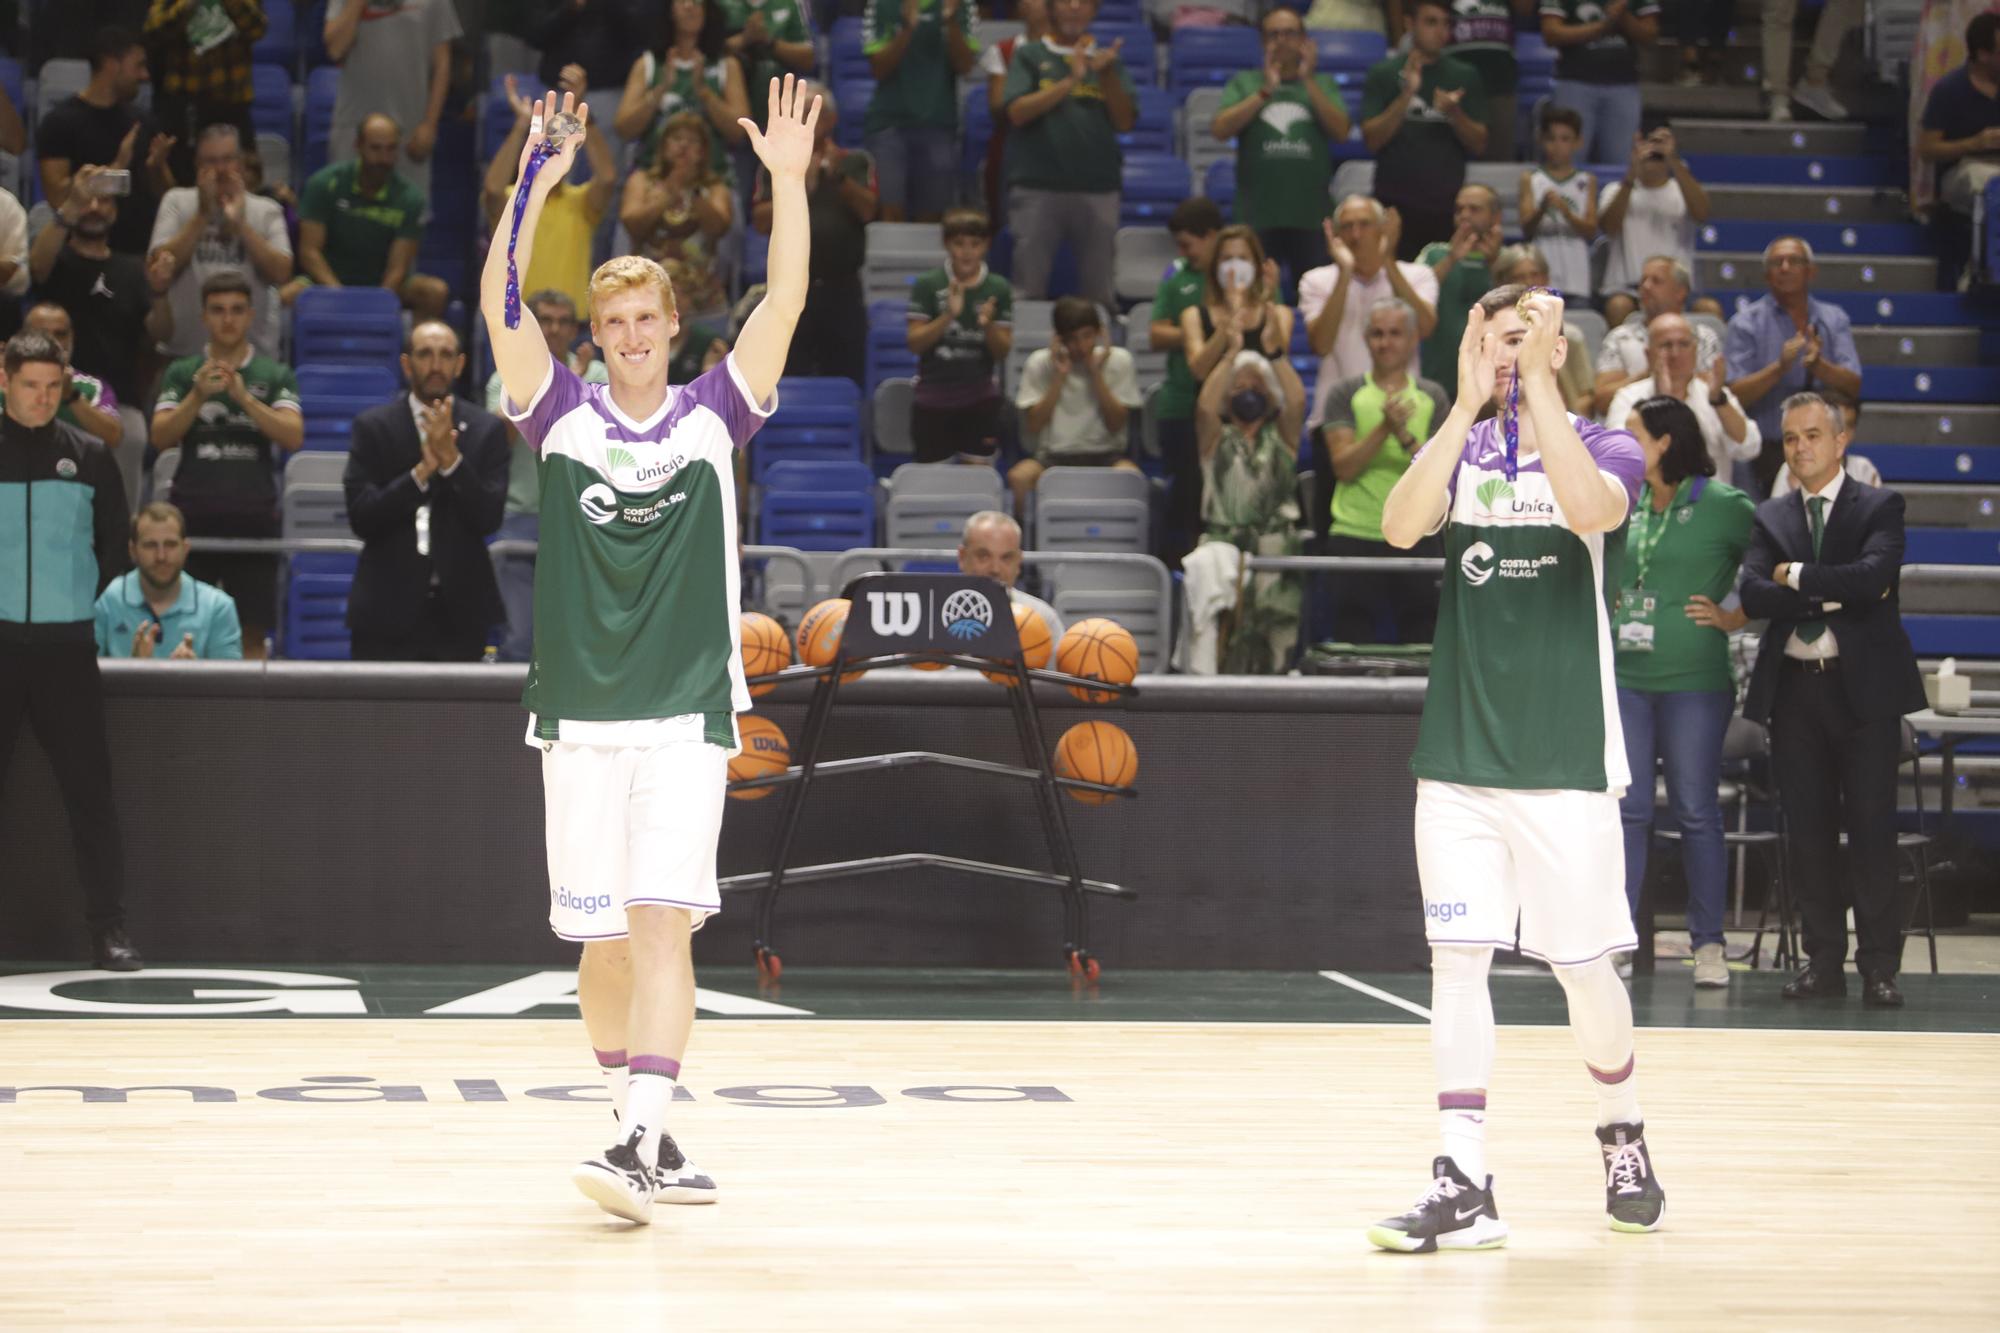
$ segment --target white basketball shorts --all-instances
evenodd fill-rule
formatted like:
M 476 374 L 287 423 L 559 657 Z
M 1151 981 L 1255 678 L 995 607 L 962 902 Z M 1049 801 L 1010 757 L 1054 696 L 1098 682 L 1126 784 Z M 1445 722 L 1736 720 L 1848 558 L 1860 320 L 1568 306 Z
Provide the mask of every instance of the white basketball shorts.
M 1581 965 L 1613 952 L 1635 950 L 1636 936 L 1625 892 L 1623 835 L 1617 798 L 1611 793 L 1568 790 L 1511 790 L 1419 780 L 1415 816 L 1416 850 L 1429 943 L 1514 948 L 1518 923 L 1520 952 L 1557 966 Z
M 578 942 L 626 937 L 628 907 L 656 903 L 689 910 L 696 927 L 721 908 L 715 860 L 725 801 L 728 751 L 697 739 L 643 747 L 542 743 L 551 930 L 561 938 Z

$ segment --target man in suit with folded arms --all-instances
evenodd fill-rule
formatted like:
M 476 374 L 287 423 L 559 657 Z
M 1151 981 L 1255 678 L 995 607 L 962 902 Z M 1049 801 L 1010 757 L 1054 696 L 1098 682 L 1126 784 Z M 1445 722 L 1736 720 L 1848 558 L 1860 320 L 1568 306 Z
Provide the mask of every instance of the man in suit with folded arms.
M 349 598 L 347 618 L 354 660 L 467 662 L 481 659 L 492 628 L 506 616 L 485 542 L 502 521 L 509 470 L 509 447 L 502 421 L 451 393 L 466 363 L 454 329 L 429 320 L 414 327 L 401 363 L 410 393 L 355 418 L 344 482 L 350 526 L 365 543 Z
M 1926 702 L 1916 661 L 1900 619 L 1898 583 L 1905 543 L 1903 497 L 1846 477 L 1842 460 L 1849 440 L 1841 415 L 1816 393 L 1789 396 L 1782 406 L 1782 447 L 1799 489 L 1759 505 L 1744 569 L 1741 600 L 1748 615 L 1769 620 L 1745 699 L 1745 717 L 1770 722 L 1780 798 L 1787 815 L 1791 872 L 1802 911 L 1807 965 L 1782 990 L 1788 1000 L 1845 996 L 1846 907 L 1853 902 L 1857 938 L 1855 957 L 1866 1005 L 1895 1007 L 1904 1001 L 1894 982 L 1902 957 L 1904 912 L 1896 861 L 1897 772 L 1904 714 L 1921 709 Z M 1847 833 L 1849 856 L 1842 866 L 1838 838 Z

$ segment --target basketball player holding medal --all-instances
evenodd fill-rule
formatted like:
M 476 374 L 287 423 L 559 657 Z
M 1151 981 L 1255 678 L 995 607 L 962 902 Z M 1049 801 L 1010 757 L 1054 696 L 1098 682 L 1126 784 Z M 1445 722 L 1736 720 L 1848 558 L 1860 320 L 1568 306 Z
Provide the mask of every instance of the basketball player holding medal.
M 535 228 L 551 188 L 568 174 L 588 108 L 553 92 L 535 104 L 514 208 L 504 211 L 482 278 L 481 300 L 511 419 L 539 456 L 542 515 L 534 597 L 535 646 L 525 692 L 528 743 L 542 751 L 553 932 L 583 945 L 577 993 L 585 1027 L 613 1087 L 619 1140 L 571 1173 L 578 1188 L 608 1213 L 644 1224 L 654 1203 L 711 1203 L 717 1191 L 663 1129 L 695 1012 L 690 933 L 719 908 L 716 862 L 728 758 L 739 745 L 733 716 L 751 706 L 740 663 L 734 454 L 769 416 L 807 290 L 810 231 L 805 184 L 820 104 L 789 76 L 771 82 L 767 129 L 742 122 L 771 179 L 774 210 L 766 293 L 728 357 L 684 387 L 668 385 L 669 348 L 680 323 L 669 278 L 656 262 L 631 255 L 608 260 L 590 279 L 592 335 L 610 382 L 589 386 L 551 355 L 538 325 L 520 320 L 517 273 L 528 269 Z
M 1635 1087 L 1632 1008 L 1612 957 L 1637 943 L 1625 895 L 1619 795 L 1629 781 L 1614 683 L 1614 657 L 1605 593 L 1607 540 L 1623 526 L 1640 492 L 1646 463 L 1636 438 L 1568 414 L 1555 376 L 1566 354 L 1558 293 L 1505 285 L 1486 294 L 1471 312 L 1459 350 L 1457 398 L 1452 410 L 1386 500 L 1383 536 L 1401 549 L 1442 530 L 1446 565 L 1428 692 L 1412 767 L 1417 780 L 1416 847 L 1433 969 L 1432 1040 L 1443 1140 L 1430 1188 L 1408 1212 L 1369 1229 L 1378 1248 L 1412 1252 L 1499 1247 L 1506 1239 L 1485 1165 L 1484 1124 L 1496 1033 L 1487 979 L 1494 949 L 1515 947 L 1551 965 L 1567 996 L 1571 1027 L 1600 1097 L 1597 1131 L 1612 1229 L 1649 1232 L 1661 1223 L 1665 1196 L 1651 1169 Z

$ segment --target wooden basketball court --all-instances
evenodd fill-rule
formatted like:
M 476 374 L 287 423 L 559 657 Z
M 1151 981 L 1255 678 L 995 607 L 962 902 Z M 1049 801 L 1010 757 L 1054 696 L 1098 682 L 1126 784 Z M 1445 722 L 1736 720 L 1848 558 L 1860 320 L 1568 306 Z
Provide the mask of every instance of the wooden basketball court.
M 1372 1251 L 1361 1232 L 1421 1193 L 1436 1139 L 1426 1028 L 1384 1004 L 1381 1023 L 1272 1023 L 727 1020 L 699 1024 L 671 1130 L 723 1189 L 718 1207 L 658 1209 L 650 1229 L 615 1224 L 571 1190 L 567 1168 L 606 1141 L 609 1119 L 600 1092 L 575 1022 L 524 1019 L 53 1019 L 5 1021 L 0 1119 L 6 1206 L 0 1217 L 0 1325 L 9 1328 L 590 1327 L 615 1318 L 636 1327 L 1017 1327 L 1118 1317 L 1140 1326 L 1552 1328 L 1992 1326 L 2000 1232 L 1989 1109 L 2000 1101 L 2000 1037 L 1979 1033 L 1654 1028 L 1640 1032 L 1642 1094 L 1669 1206 L 1663 1232 L 1627 1237 L 1605 1227 L 1590 1087 L 1563 1028 L 1513 1025 L 1502 1030 L 1489 1146 L 1510 1247 L 1491 1253 L 1397 1256 Z M 154 1083 L 204 1091 L 125 1091 Z

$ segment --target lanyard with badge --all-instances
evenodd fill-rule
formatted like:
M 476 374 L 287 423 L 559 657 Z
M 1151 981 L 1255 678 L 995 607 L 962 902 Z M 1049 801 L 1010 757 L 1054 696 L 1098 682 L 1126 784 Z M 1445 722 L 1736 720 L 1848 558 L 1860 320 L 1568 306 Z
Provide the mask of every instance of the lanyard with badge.
M 1614 629 L 1616 647 L 1619 652 L 1653 652 L 1656 633 L 1655 615 L 1658 608 L 1657 594 L 1646 586 L 1648 574 L 1659 545 L 1671 523 L 1689 501 L 1693 478 L 1688 478 L 1678 485 L 1665 511 L 1656 510 L 1650 503 L 1642 505 L 1635 514 L 1632 523 L 1631 550 L 1635 577 L 1633 586 L 1621 590 Z

